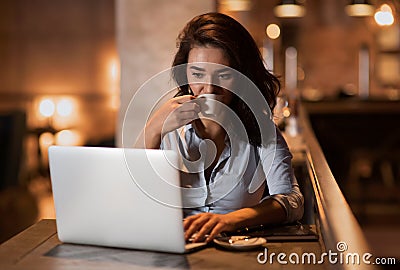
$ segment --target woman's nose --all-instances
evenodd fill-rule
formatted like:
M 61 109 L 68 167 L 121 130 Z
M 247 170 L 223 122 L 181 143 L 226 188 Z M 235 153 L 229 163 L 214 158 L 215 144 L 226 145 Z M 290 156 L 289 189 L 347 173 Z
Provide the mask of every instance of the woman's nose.
M 208 94 L 215 94 L 215 92 L 217 88 L 217 86 L 212 84 L 213 83 L 206 83 L 205 85 L 204 83 L 203 89 L 203 93 Z

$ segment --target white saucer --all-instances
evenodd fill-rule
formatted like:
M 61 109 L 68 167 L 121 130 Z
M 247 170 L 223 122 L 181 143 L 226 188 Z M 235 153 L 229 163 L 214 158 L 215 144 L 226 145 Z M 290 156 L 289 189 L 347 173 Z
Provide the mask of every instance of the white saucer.
M 248 250 L 256 248 L 266 243 L 267 242 L 265 238 L 258 237 L 240 236 L 232 236 L 228 237 L 220 237 L 213 240 L 215 244 L 219 245 L 222 247 L 233 250 Z

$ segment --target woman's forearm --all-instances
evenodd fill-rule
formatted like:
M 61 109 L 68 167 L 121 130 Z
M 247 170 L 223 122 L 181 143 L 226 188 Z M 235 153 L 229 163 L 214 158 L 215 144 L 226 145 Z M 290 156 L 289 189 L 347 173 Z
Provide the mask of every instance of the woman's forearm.
M 148 125 L 146 125 L 146 126 L 142 131 L 139 137 L 135 143 L 134 146 L 136 148 L 154 149 L 158 149 L 160 148 L 161 140 L 161 136 L 160 132 L 156 132 L 158 131 L 152 127 Z
M 161 140 L 161 132 L 151 128 L 148 128 L 147 125 L 144 131 L 144 144 L 146 149 L 158 149 L 160 148 Z
M 276 224 L 284 222 L 286 219 L 286 212 L 283 206 L 277 201 L 271 197 L 269 197 L 258 205 L 253 207 L 243 208 L 233 212 L 226 214 L 202 213 L 187 217 L 184 221 L 185 237 L 186 240 L 190 238 L 196 231 L 197 233 L 194 242 L 200 241 L 200 240 L 205 238 L 208 233 L 207 242 L 211 241 L 222 232 L 227 231 L 234 231 L 244 227 L 265 224 Z
M 286 219 L 286 211 L 279 202 L 272 198 L 268 198 L 256 206 L 252 207 L 243 208 L 233 212 L 227 214 L 230 220 L 232 220 L 235 225 L 235 230 L 245 227 L 258 225 L 265 224 L 278 224 L 284 222 Z

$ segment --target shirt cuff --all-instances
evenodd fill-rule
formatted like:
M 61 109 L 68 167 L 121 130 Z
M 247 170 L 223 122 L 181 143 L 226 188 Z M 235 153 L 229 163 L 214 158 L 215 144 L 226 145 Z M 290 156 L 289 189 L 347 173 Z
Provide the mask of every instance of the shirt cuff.
M 300 220 L 302 217 L 304 213 L 304 199 L 302 194 L 297 186 L 295 186 L 292 190 L 292 192 L 288 194 L 279 194 L 271 195 L 270 197 L 278 202 L 283 207 L 286 212 L 286 218 L 285 223 L 289 223 Z

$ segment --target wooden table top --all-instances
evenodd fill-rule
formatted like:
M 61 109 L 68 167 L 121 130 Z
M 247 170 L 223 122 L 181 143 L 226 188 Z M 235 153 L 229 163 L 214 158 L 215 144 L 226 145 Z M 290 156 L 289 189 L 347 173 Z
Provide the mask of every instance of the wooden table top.
M 188 254 L 175 254 L 103 247 L 67 244 L 60 242 L 57 236 L 55 220 L 42 220 L 1 245 L 0 246 L 0 269 L 267 269 L 302 269 L 311 266 L 289 263 L 285 265 L 278 263 L 277 256 L 273 257 L 273 261 L 267 260 L 265 264 L 259 263 L 258 259 L 265 260 L 265 253 L 269 259 L 272 253 L 285 253 L 287 262 L 289 254 L 296 253 L 301 257 L 303 253 L 310 253 L 321 254 L 321 243 L 317 241 L 277 242 L 268 242 L 257 250 L 247 251 L 230 251 L 213 246 Z M 313 264 L 312 269 L 327 269 L 327 264 Z

